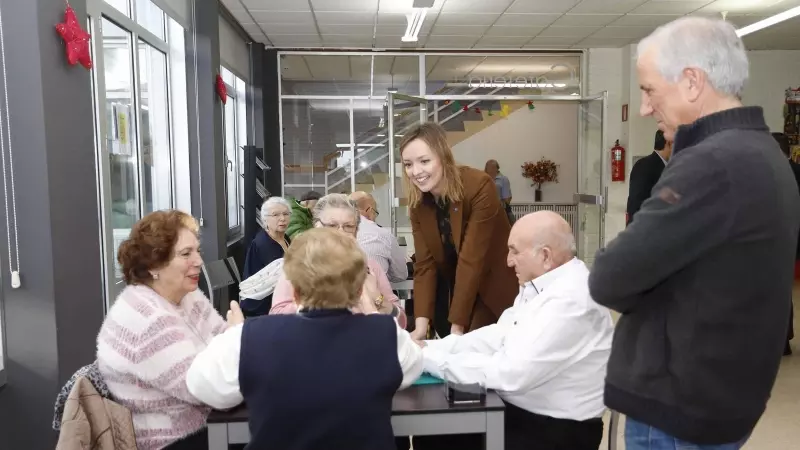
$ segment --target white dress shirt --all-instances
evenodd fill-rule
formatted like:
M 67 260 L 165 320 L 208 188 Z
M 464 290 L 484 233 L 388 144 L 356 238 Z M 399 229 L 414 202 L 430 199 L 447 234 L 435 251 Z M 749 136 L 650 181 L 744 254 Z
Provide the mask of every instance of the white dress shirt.
M 378 262 L 383 270 L 386 274 L 390 282 L 399 282 L 407 279 L 408 273 L 406 262 L 406 253 L 400 246 L 396 238 L 388 229 L 380 227 L 374 222 L 361 215 L 359 227 L 357 234 L 357 240 L 362 250 L 366 253 L 367 257 L 371 258 Z
M 558 418 L 582 421 L 601 416 L 605 409 L 603 400 L 604 380 L 612 342 L 613 324 L 609 311 L 591 300 L 587 284 L 589 272 L 584 263 L 576 258 L 521 287 L 514 304 L 502 314 L 497 324 L 490 325 L 460 336 L 450 335 L 443 339 L 427 341 L 423 350 L 425 371 L 433 375 L 456 383 L 469 384 L 478 383 L 496 391 L 505 401 L 536 414 Z
M 207 347 L 196 356 L 186 375 L 186 382 L 189 392 L 199 400 L 215 409 L 224 410 L 239 405 L 243 400 L 238 377 L 243 323 L 229 329 L 213 338 Z M 422 373 L 422 350 L 412 339 L 407 331 L 397 326 L 397 349 L 399 362 L 403 375 L 403 380 L 399 389 L 405 389 L 416 381 Z

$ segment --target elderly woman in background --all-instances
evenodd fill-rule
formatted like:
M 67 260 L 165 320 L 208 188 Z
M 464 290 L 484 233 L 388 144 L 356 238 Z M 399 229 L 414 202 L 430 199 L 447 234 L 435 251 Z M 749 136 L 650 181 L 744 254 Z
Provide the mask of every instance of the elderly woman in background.
M 321 198 L 316 204 L 313 211 L 314 228 L 330 228 L 337 229 L 356 240 L 357 233 L 360 220 L 360 215 L 354 203 L 344 194 L 330 194 Z M 399 299 L 393 292 L 385 273 L 378 262 L 371 259 L 367 259 L 368 270 L 372 276 L 367 278 L 367 283 L 374 285 L 364 287 L 362 295 L 373 296 L 369 299 L 374 303 L 379 312 L 397 317 L 401 327 L 406 328 L 406 314 L 399 305 Z M 275 287 L 273 298 L 273 304 L 270 314 L 292 314 L 297 312 L 297 305 L 295 301 L 295 294 L 285 275 L 282 274 Z
M 187 377 L 188 390 L 218 409 L 230 408 L 245 400 L 249 413 L 250 449 L 309 449 L 386 450 L 395 448 L 391 418 L 392 402 L 395 391 L 411 385 L 423 370 L 422 349 L 389 317 L 379 314 L 371 298 L 361 295 L 370 276 L 363 252 L 351 236 L 328 229 L 316 228 L 299 235 L 286 254 L 283 267 L 301 310 L 301 314 L 269 316 L 235 325 L 214 339 L 194 361 Z M 364 314 L 352 314 L 358 308 Z
M 186 386 L 186 373 L 198 352 L 204 349 L 212 338 L 226 329 L 227 324 L 197 287 L 203 262 L 199 252 L 198 225 L 192 217 L 180 211 L 170 210 L 151 213 L 135 224 L 128 239 L 119 246 L 118 259 L 127 286 L 119 295 L 107 315 L 97 338 L 97 358 L 99 369 L 114 399 L 131 411 L 137 444 L 139 450 L 174 449 L 200 449 L 207 448 L 206 419 L 210 409 L 190 393 Z
M 282 258 L 290 243 L 286 231 L 290 221 L 291 213 L 291 206 L 286 200 L 280 197 L 271 197 L 263 203 L 261 210 L 261 219 L 264 229 L 259 231 L 248 248 L 242 278 L 247 279 L 277 259 Z M 262 300 L 242 299 L 241 308 L 247 317 L 264 315 L 269 312 L 272 302 L 272 296 L 268 296 Z

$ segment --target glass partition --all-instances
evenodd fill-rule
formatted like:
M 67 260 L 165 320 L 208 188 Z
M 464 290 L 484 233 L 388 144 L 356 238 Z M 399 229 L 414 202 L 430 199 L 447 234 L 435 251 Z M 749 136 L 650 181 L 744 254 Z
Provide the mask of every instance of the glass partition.
M 284 152 L 283 160 L 284 176 L 284 197 L 300 198 L 304 193 L 313 190 L 323 194 L 327 192 L 352 193 L 354 187 L 351 179 L 353 150 L 351 138 L 351 103 L 350 99 L 334 100 L 294 100 L 283 100 L 282 113 Z
M 493 94 L 504 95 L 580 95 L 580 55 L 570 54 L 530 54 L 508 55 L 438 55 L 428 54 L 426 58 L 426 94 L 434 95 L 461 94 L 488 94 L 483 89 L 491 89 Z
M 578 175 L 578 192 L 574 198 L 578 206 L 578 217 L 580 230 L 576 232 L 578 239 L 578 257 L 591 267 L 597 251 L 604 245 L 605 223 L 605 216 L 607 199 L 605 175 L 604 143 L 605 135 L 605 93 L 581 100 L 580 104 L 579 133 Z
M 387 97 L 387 117 L 390 153 L 391 161 L 389 173 L 393 205 L 391 209 L 391 230 L 396 237 L 399 231 L 403 231 L 411 226 L 409 218 L 408 205 L 408 198 L 402 180 L 402 165 L 400 156 L 399 145 L 405 132 L 410 130 L 422 123 L 426 122 L 428 117 L 427 102 L 424 98 L 415 97 L 399 94 L 390 93 Z

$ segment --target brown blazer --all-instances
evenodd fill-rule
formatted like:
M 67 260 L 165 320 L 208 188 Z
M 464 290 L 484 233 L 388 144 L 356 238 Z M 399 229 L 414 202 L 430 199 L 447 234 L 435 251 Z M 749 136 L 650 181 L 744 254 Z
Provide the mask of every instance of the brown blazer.
M 457 267 L 448 269 L 455 271 L 455 286 L 451 301 L 448 322 L 461 325 L 468 331 L 490 324 L 495 323 L 504 310 L 511 306 L 520 288 L 514 271 L 507 266 L 507 242 L 510 230 L 510 224 L 499 199 L 494 181 L 484 172 L 468 167 L 459 167 L 465 191 L 463 200 L 450 205 L 450 219 L 454 243 L 458 254 Z M 414 316 L 433 319 L 438 271 L 443 269 L 445 263 L 444 249 L 439 235 L 435 205 L 423 202 L 410 210 L 416 258 L 414 274 Z

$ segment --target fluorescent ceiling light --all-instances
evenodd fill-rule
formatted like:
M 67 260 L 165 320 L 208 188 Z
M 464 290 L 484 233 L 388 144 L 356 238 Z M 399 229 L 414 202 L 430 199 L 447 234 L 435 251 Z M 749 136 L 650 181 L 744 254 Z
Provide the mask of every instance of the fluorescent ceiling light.
M 479 88 L 551 88 L 555 87 L 562 88 L 568 86 L 564 83 L 557 83 L 553 84 L 549 83 L 491 83 L 493 82 L 486 83 L 482 82 L 476 83 L 469 82 L 468 87 Z
M 737 35 L 740 37 L 747 35 L 781 22 L 782 22 L 800 15 L 800 6 L 798 6 L 755 23 L 741 28 L 737 30 Z
M 412 13 L 407 15 L 407 19 L 408 23 L 405 35 L 401 38 L 402 42 L 418 42 L 418 36 L 427 13 L 427 8 L 413 8 Z
M 385 145 L 383 144 L 357 144 L 356 147 L 368 148 L 381 147 L 385 147 Z M 336 144 L 337 149 L 338 148 L 349 148 L 352 146 L 349 144 Z

